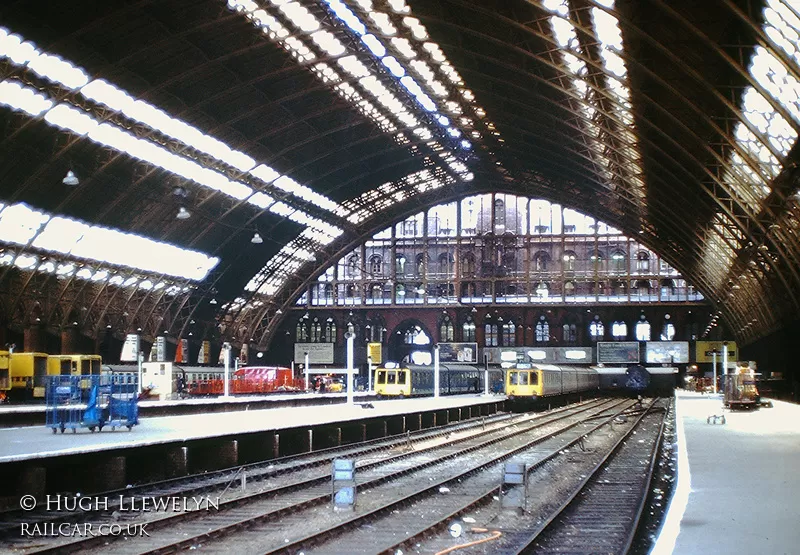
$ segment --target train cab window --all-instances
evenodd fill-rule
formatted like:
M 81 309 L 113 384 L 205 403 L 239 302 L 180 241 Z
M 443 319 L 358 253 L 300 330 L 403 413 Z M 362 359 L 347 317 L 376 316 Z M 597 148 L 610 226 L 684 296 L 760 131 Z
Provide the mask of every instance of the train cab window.
M 518 372 L 510 371 L 508 374 L 508 383 L 511 385 L 518 385 Z
M 380 384 L 385 384 L 386 382 L 386 376 L 387 372 L 385 371 L 379 371 L 378 374 L 377 379 L 377 383 Z
M 395 371 L 389 371 L 388 374 L 387 378 L 388 378 L 386 383 L 389 384 L 395 384 L 397 379 L 397 372 Z
M 529 373 L 530 381 L 529 385 L 538 385 L 538 374 L 535 372 L 531 372 Z
M 519 385 L 528 385 L 528 382 L 529 372 L 525 371 L 521 372 L 519 372 Z
M 407 372 L 405 371 L 398 371 L 397 379 L 397 383 L 400 384 L 405 384 L 406 382 L 406 378 Z

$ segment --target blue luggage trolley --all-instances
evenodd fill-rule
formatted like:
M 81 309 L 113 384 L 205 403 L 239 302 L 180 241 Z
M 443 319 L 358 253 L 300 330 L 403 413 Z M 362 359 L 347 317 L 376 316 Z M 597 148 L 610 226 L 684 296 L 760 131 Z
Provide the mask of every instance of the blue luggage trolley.
M 87 428 L 92 432 L 101 430 L 105 426 L 117 427 L 126 426 L 129 430 L 138 423 L 138 384 L 137 376 L 118 374 L 109 375 L 57 376 L 48 376 L 46 392 L 46 426 L 51 428 L 54 433 L 72 428 L 73 434 L 79 428 Z
M 60 430 L 62 434 L 67 428 L 76 433 L 77 428 L 85 427 L 93 431 L 102 427 L 102 413 L 100 404 L 99 385 L 99 376 L 48 376 L 46 395 L 47 406 L 46 411 L 46 424 L 55 433 Z
M 103 376 L 106 381 L 102 391 L 108 391 L 107 403 L 104 408 L 105 426 L 111 426 L 113 430 L 124 425 L 130 431 L 134 425 L 138 424 L 138 375 L 125 373 Z

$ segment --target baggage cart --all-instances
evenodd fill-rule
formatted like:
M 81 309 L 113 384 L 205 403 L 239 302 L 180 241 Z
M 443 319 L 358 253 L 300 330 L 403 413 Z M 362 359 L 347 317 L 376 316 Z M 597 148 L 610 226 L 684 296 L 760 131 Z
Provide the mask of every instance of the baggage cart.
M 87 428 L 92 432 L 101 430 L 106 426 L 110 426 L 114 429 L 124 426 L 130 429 L 138 423 L 138 377 L 130 374 L 73 375 L 48 376 L 46 391 L 46 425 L 55 433 L 70 429 L 75 433 L 78 428 Z

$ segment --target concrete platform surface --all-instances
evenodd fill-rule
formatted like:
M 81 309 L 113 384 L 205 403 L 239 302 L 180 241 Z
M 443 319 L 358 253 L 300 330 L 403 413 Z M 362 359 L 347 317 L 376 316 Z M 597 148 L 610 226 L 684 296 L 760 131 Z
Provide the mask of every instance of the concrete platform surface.
M 286 393 L 262 395 L 200 397 L 183 399 L 153 400 L 143 400 L 139 402 L 139 406 L 148 408 L 159 407 L 170 407 L 192 405 L 198 406 L 224 404 L 245 404 L 260 401 L 280 401 L 296 399 L 341 398 L 346 397 L 346 392 L 340 393 Z M 17 413 L 34 413 L 39 412 L 43 413 L 47 410 L 43 400 L 41 403 L 19 404 L 9 404 L 0 406 L 0 419 L 5 415 Z M 353 394 L 356 398 L 369 396 L 374 394 L 360 391 Z
M 723 410 L 721 395 L 705 395 L 677 390 L 676 395 L 678 454 L 678 482 L 661 533 L 651 555 L 681 555 L 800 554 L 800 527 L 796 521 L 800 503 L 800 406 L 773 400 L 773 408 L 762 408 L 751 412 Z M 726 424 L 707 424 L 708 416 L 725 414 Z
M 86 429 L 55 434 L 46 426 L 31 426 L 0 429 L 0 463 L 65 455 L 99 452 L 108 449 L 151 445 L 245 433 L 276 430 L 340 422 L 358 421 L 364 419 L 495 403 L 503 401 L 506 396 L 470 394 L 444 397 L 397 400 L 371 401 L 372 408 L 364 408 L 358 402 L 352 406 L 342 404 L 319 406 L 293 407 L 192 415 L 142 418 L 140 424 L 129 431 L 125 428 L 114 431 L 105 428 L 102 432 L 91 433 Z

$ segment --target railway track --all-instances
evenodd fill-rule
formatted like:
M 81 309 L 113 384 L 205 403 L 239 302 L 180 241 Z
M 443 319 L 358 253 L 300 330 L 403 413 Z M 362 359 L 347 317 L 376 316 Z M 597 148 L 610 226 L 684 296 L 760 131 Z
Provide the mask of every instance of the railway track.
M 97 510 L 48 512 L 44 510 L 27 511 L 15 510 L 0 512 L 0 539 L 19 536 L 20 523 L 75 522 L 89 522 L 106 517 L 120 509 L 118 501 L 121 495 L 126 499 L 136 498 L 159 499 L 178 497 L 190 497 L 215 493 L 230 487 L 236 482 L 241 483 L 242 479 L 252 484 L 291 472 L 296 472 L 329 465 L 334 458 L 361 457 L 397 448 L 412 442 L 423 442 L 470 430 L 496 427 L 517 420 L 519 416 L 506 413 L 499 414 L 466 420 L 432 428 L 337 447 L 322 449 L 307 453 L 298 454 L 246 465 L 139 485 L 123 489 L 103 492 L 89 496 L 85 506 L 95 506 L 95 500 L 108 499 L 107 507 Z
M 647 497 L 664 429 L 664 416 L 668 408 L 666 401 L 654 404 L 639 417 L 635 427 L 631 432 L 641 431 L 649 426 L 651 433 L 640 433 L 638 438 L 628 433 L 586 479 L 583 484 L 542 530 L 530 536 L 515 554 L 585 553 L 598 552 L 625 555 L 631 547 Z
M 227 552 L 248 552 L 253 536 L 258 545 L 272 545 L 277 549 L 288 548 L 292 542 L 284 535 L 297 536 L 312 517 L 327 523 L 328 529 L 336 529 L 347 515 L 332 512 L 326 507 L 330 500 L 330 472 L 328 468 L 314 475 L 309 472 L 301 479 L 283 474 L 265 480 L 263 490 L 222 502 L 218 511 L 208 513 L 199 511 L 169 515 L 151 523 L 151 538 L 131 538 L 113 543 L 113 551 L 123 553 L 164 553 L 200 546 L 207 552 L 220 543 Z M 512 423 L 507 419 L 504 428 L 472 430 L 476 433 L 462 432 L 459 437 L 425 446 L 422 442 L 413 442 L 414 449 L 398 453 L 373 454 L 358 460 L 360 500 L 374 500 L 379 503 L 382 496 L 393 496 L 398 488 L 418 489 L 422 471 L 437 473 L 449 465 L 451 474 L 467 455 L 512 441 L 521 434 L 543 435 L 535 431 L 548 427 L 567 428 L 579 425 L 584 413 L 603 414 L 612 401 L 591 401 L 562 409 L 549 414 L 517 419 Z M 62 553 L 106 547 L 115 538 L 102 537 L 50 546 L 32 552 Z M 272 538 L 265 538 L 264 526 L 271 529 Z M 573 419 L 569 424 L 561 424 L 565 420 Z
M 560 465 L 571 449 L 578 449 L 594 434 L 606 429 L 617 418 L 635 405 L 634 401 L 624 401 L 616 405 L 614 412 L 601 411 L 591 414 L 574 425 L 565 427 L 513 450 L 477 464 L 458 475 L 442 481 L 439 485 L 449 489 L 443 496 L 440 490 L 429 488 L 372 515 L 370 520 L 363 518 L 329 539 L 318 536 L 291 547 L 302 548 L 305 554 L 340 554 L 412 552 L 433 553 L 461 542 L 440 541 L 449 545 L 424 544 L 424 538 L 434 531 L 445 528 L 465 514 L 479 514 L 498 499 L 498 490 L 504 461 L 513 456 L 515 460 L 523 456 L 528 463 L 528 472 L 532 472 L 550 462 L 559 459 Z M 500 553 L 493 544 L 486 553 Z M 299 552 L 295 551 L 278 550 L 280 552 Z
M 625 418 L 610 420 L 605 439 L 602 427 L 597 429 L 599 437 L 587 436 L 583 449 L 573 450 L 543 463 L 533 463 L 528 485 L 528 492 L 536 492 L 536 497 L 529 497 L 524 514 L 499 510 L 497 501 L 469 513 L 479 521 L 478 526 L 462 523 L 465 530 L 475 530 L 456 540 L 432 526 L 414 538 L 420 553 L 440 553 L 456 546 L 486 540 L 482 543 L 459 549 L 459 555 L 494 554 L 540 554 L 587 553 L 626 554 L 633 540 L 647 496 L 663 431 L 668 400 L 654 400 L 647 406 L 629 411 Z M 463 511 L 439 522 L 438 529 L 453 522 L 455 517 L 463 515 Z

